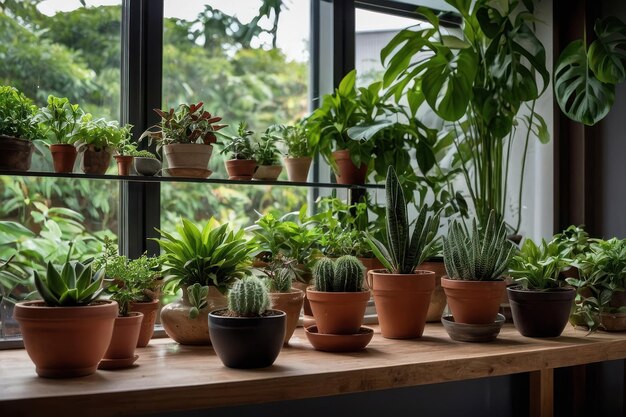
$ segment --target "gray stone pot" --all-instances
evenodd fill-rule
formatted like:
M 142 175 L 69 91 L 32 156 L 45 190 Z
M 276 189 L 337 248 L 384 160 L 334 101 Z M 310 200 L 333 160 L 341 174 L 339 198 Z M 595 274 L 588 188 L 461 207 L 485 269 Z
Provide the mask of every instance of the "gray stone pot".
M 157 174 L 161 169 L 161 162 L 157 159 L 153 158 L 139 157 L 134 157 L 134 166 L 136 171 L 139 175 L 148 176 L 153 176 Z

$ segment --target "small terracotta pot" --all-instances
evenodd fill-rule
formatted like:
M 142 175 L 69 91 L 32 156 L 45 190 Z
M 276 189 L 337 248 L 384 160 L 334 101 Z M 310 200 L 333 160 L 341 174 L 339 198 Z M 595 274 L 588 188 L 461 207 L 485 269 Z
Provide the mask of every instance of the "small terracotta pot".
M 143 314 L 138 312 L 132 312 L 126 317 L 118 316 L 115 320 L 112 337 L 108 348 L 104 355 L 103 359 L 128 359 L 133 357 L 135 352 L 142 322 Z
M 105 149 L 98 150 L 92 145 L 88 145 L 82 153 L 83 155 L 81 163 L 81 170 L 87 174 L 104 175 L 109 167 L 111 160 L 111 153 Z
M 600 313 L 599 315 L 601 328 L 609 332 L 621 332 L 626 331 L 626 313 Z
M 133 163 L 134 156 L 124 155 L 115 155 L 114 158 L 116 159 L 118 170 L 118 175 L 123 176 L 130 176 L 130 169 Z
M 52 157 L 53 161 L 54 171 L 58 173 L 69 173 L 73 172 L 74 163 L 75 163 L 77 155 L 77 150 L 73 145 L 65 144 L 55 144 L 50 146 L 50 150 Z
M 14 316 L 20 325 L 23 340 L 26 351 L 36 366 L 36 371 L 39 376 L 55 378 L 77 377 L 93 374 L 108 348 L 112 336 L 115 319 L 118 315 L 118 304 L 113 301 L 99 301 L 89 306 L 71 307 L 46 307 L 42 300 L 19 303 L 15 305 Z
M 475 324 L 491 324 L 496 320 L 502 299 L 502 294 L 505 290 L 507 284 L 504 280 L 494 281 L 482 281 L 452 280 L 446 276 L 441 278 L 441 284 L 444 289 L 447 299 L 449 307 L 456 323 Z
M 350 157 L 350 152 L 347 150 L 340 150 L 332 153 L 334 159 L 337 166 L 338 171 L 336 174 L 336 179 L 338 184 L 364 184 L 367 176 L 367 172 L 368 168 L 367 164 L 362 163 L 360 167 L 355 166 Z
M 308 175 L 312 161 L 312 157 L 308 157 L 292 158 L 287 157 L 283 159 L 285 167 L 287 171 L 289 181 L 294 182 L 307 182 L 308 178 Z
M 169 169 L 173 169 L 175 170 L 183 168 L 188 169 L 207 170 L 208 164 L 211 157 L 213 148 L 211 145 L 201 144 L 190 144 L 171 144 L 163 146 L 163 150 L 167 163 Z M 172 171 L 171 174 L 175 176 L 176 171 Z
M 447 301 L 444 290 L 441 286 L 441 277 L 447 274 L 443 260 L 440 261 L 427 261 L 418 266 L 417 269 L 431 271 L 435 273 L 435 288 L 432 294 L 426 320 L 428 322 L 440 322 L 447 303 Z
M 130 304 L 129 310 L 135 312 L 139 312 L 143 314 L 143 318 L 141 323 L 141 327 L 138 338 L 137 347 L 143 347 L 147 346 L 153 335 L 155 322 L 156 322 L 157 314 L 159 307 L 159 300 L 154 300 L 147 302 L 135 302 Z
M 424 328 L 431 295 L 435 287 L 435 273 L 431 271 L 424 271 L 416 270 L 414 274 L 391 274 L 384 269 L 369 271 L 371 278 L 372 288 L 382 336 L 386 338 L 399 339 L 417 338 L 422 336 Z
M 304 296 L 303 309 L 303 314 L 312 317 L 312 311 L 310 305 L 310 303 L 306 294 L 306 292 L 307 288 L 311 285 L 310 283 L 306 283 L 299 281 L 295 281 L 295 279 L 292 285 L 293 287 L 303 291 Z
M 30 168 L 34 146 L 31 141 L 11 137 L 4 135 L 0 135 L 0 169 L 16 171 L 28 171 Z
M 269 293 L 270 307 L 275 310 L 279 310 L 286 313 L 286 328 L 284 340 L 284 344 L 287 345 L 297 326 L 304 299 L 304 292 L 296 288 L 292 288 L 288 293 Z
M 524 290 L 519 287 L 507 287 L 513 320 L 516 328 L 523 336 L 540 338 L 545 337 L 556 337 L 560 336 L 567 323 L 576 292 L 575 288 L 565 288 L 541 291 L 529 290 Z
M 259 165 L 253 175 L 253 179 L 257 180 L 272 181 L 276 181 L 282 171 L 282 165 Z
M 225 161 L 226 169 L 230 180 L 250 180 L 253 176 L 257 167 L 255 160 L 244 160 L 233 159 Z
M 369 291 L 353 292 L 329 292 L 315 291 L 311 287 L 307 289 L 307 294 L 319 333 L 323 334 L 346 335 L 355 334 L 359 332 L 370 296 Z

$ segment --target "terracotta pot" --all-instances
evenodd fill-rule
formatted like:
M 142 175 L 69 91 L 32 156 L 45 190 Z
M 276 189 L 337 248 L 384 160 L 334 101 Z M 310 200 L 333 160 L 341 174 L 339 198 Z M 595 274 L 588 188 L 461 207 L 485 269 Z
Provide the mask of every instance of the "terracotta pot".
M 286 313 L 286 327 L 284 340 L 284 344 L 287 345 L 297 326 L 304 299 L 304 292 L 296 288 L 292 288 L 289 293 L 269 293 L 270 307 L 275 310 L 279 310 Z
M 201 144 L 170 144 L 163 146 L 163 150 L 167 163 L 168 169 L 174 169 L 174 171 L 170 171 L 170 175 L 176 176 L 177 169 L 185 168 L 186 169 L 194 169 L 202 171 L 206 171 L 211 157 L 213 148 L 211 145 Z
M 133 163 L 134 156 L 124 155 L 115 155 L 114 158 L 116 159 L 118 170 L 118 175 L 123 176 L 130 176 L 130 169 Z
M 422 336 L 431 295 L 435 287 L 435 272 L 416 270 L 414 274 L 392 274 L 383 269 L 370 271 L 372 289 L 382 336 L 386 338 L 399 339 L 417 338 Z
M 141 157 L 134 157 L 134 164 L 135 170 L 139 175 L 146 176 L 153 176 L 157 174 L 161 170 L 162 166 L 161 162 L 157 159 L 153 158 Z
M 432 294 L 427 314 L 426 321 L 429 322 L 440 322 L 447 303 L 447 301 L 444 290 L 441 286 L 441 277 L 447 274 L 443 260 L 439 261 L 427 261 L 418 266 L 417 269 L 431 271 L 435 273 L 435 288 Z
M 359 257 L 358 259 L 362 262 L 365 268 L 365 273 L 364 285 L 367 289 L 371 290 L 371 285 L 370 280 L 369 271 L 377 269 L 383 269 L 384 267 L 380 261 L 376 258 L 367 258 Z
M 444 289 L 447 299 L 449 307 L 456 323 L 477 324 L 490 324 L 495 321 L 500 308 L 502 298 L 502 294 L 505 289 L 507 284 L 504 280 L 496 281 L 479 281 L 453 280 L 446 277 L 442 277 L 441 284 Z
M 303 314 L 312 317 L 313 314 L 310 305 L 310 303 L 306 295 L 306 291 L 309 286 L 311 285 L 310 283 L 306 283 L 299 281 L 294 281 L 292 284 L 293 287 L 303 291 L 304 295 L 303 310 Z
M 275 310 L 269 310 L 270 315 L 261 317 L 231 317 L 219 315 L 227 310 L 212 311 L 209 315 L 209 322 L 208 326 L 215 352 L 225 366 L 233 368 L 258 368 L 272 365 L 280 352 L 284 340 L 286 324 L 286 316 L 284 312 Z
M 312 162 L 312 158 L 308 157 L 292 158 L 287 157 L 283 159 L 284 163 L 288 176 L 289 181 L 294 182 L 307 182 L 309 170 Z
M 128 359 L 134 356 L 142 322 L 143 314 L 138 312 L 132 312 L 126 317 L 118 316 L 115 320 L 112 337 L 108 348 L 104 355 L 104 359 Z
M 98 150 L 92 145 L 88 145 L 82 153 L 83 155 L 81 163 L 81 170 L 87 174 L 104 175 L 109 167 L 111 160 L 111 153 L 105 149 Z
M 353 292 L 329 292 L 315 291 L 311 287 L 307 289 L 307 294 L 319 333 L 323 334 L 346 335 L 357 334 L 363 322 L 366 307 L 370 297 L 369 291 Z
M 626 331 L 626 313 L 599 313 L 600 325 L 605 331 L 614 332 L 621 332 Z
M 364 184 L 367 176 L 367 172 L 368 168 L 367 164 L 362 163 L 360 167 L 355 166 L 350 157 L 350 152 L 347 150 L 340 150 L 332 153 L 334 159 L 337 166 L 336 180 L 338 184 Z
M 181 344 L 186 345 L 210 345 L 211 341 L 208 330 L 208 312 L 227 307 L 227 299 L 213 286 L 209 286 L 209 293 L 207 297 L 207 307 L 201 309 L 198 316 L 194 319 L 189 318 L 190 305 L 186 286 L 182 287 L 183 297 L 179 300 L 171 303 L 163 307 L 160 315 L 161 323 L 169 337 Z
M 263 181 L 276 181 L 282 171 L 282 165 L 259 165 L 256 170 L 253 176 L 253 179 Z
M 576 291 L 574 288 L 567 288 L 544 291 L 523 290 L 519 287 L 508 287 L 507 290 L 511 308 L 514 323 L 516 328 L 523 336 L 530 337 L 556 337 L 560 336 L 567 323 Z
M 28 171 L 30 168 L 34 146 L 31 141 L 11 137 L 4 135 L 0 135 L 0 169 L 15 171 Z
M 54 171 L 58 173 L 69 173 L 73 172 L 74 164 L 77 156 L 77 152 L 76 148 L 72 145 L 64 144 L 55 144 L 50 146 L 50 150 L 52 157 L 53 161 Z
M 141 327 L 138 338 L 137 347 L 143 347 L 147 346 L 153 335 L 155 322 L 157 317 L 157 313 L 159 309 L 159 300 L 154 300 L 147 302 L 135 302 L 130 304 L 129 310 L 135 312 L 139 312 L 143 314 L 143 318 L 141 323 Z
M 226 169 L 230 180 L 250 180 L 253 176 L 257 167 L 255 160 L 244 160 L 233 159 L 225 161 Z
M 36 367 L 38 376 L 56 378 L 75 377 L 89 375 L 95 372 L 109 345 L 113 330 L 115 318 L 118 314 L 118 304 L 113 301 L 99 301 L 89 306 L 71 307 L 48 307 L 40 300 L 19 303 L 15 305 L 14 316 L 20 325 L 25 349 Z

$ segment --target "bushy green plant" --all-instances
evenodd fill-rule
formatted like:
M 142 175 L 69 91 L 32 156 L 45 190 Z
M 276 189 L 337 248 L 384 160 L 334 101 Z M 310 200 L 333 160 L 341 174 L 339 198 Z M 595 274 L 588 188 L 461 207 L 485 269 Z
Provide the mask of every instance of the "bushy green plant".
M 236 135 L 230 135 L 220 132 L 220 136 L 226 139 L 226 143 L 220 153 L 223 154 L 230 154 L 232 159 L 247 160 L 254 159 L 255 151 L 253 147 L 251 138 L 254 133 L 253 131 L 249 130 L 246 122 L 240 122 Z
M 242 317 L 250 317 L 261 316 L 269 308 L 269 299 L 267 289 L 261 280 L 255 277 L 245 277 L 235 282 L 228 292 L 228 308 L 234 315 Z
M 149 151 L 145 150 L 138 150 L 140 151 L 135 151 L 131 153 L 131 156 L 138 158 L 145 158 L 158 159 L 157 156 L 153 153 Z
M 513 243 L 507 239 L 506 224 L 492 211 L 484 228 L 479 230 L 475 218 L 473 222 L 471 236 L 458 221 L 454 221 L 449 228 L 447 237 L 444 241 L 443 248 L 444 262 L 449 279 L 477 281 L 488 281 L 499 280 L 507 270 L 510 261 L 517 249 Z
M 49 144 L 74 144 L 78 139 L 77 134 L 80 127 L 80 122 L 84 114 L 78 104 L 71 104 L 67 98 L 61 98 L 49 95 L 46 107 L 41 108 L 35 117 L 46 139 Z
M 254 158 L 257 162 L 258 165 L 271 166 L 280 165 L 280 152 L 277 146 L 278 137 L 273 133 L 271 129 L 267 129 L 257 142 L 256 142 L 254 150 Z
M 390 273 L 399 274 L 412 274 L 418 265 L 436 254 L 437 236 L 437 231 L 439 227 L 439 215 L 430 216 L 426 208 L 421 209 L 411 234 L 406 202 L 402 188 L 394 169 L 389 166 L 385 188 L 386 196 L 386 244 L 368 234 L 368 242 L 375 255 Z
M 361 262 L 356 257 L 349 255 L 344 255 L 334 261 L 327 257 L 323 257 L 318 260 L 313 269 L 313 277 L 315 284 L 314 288 L 318 291 L 329 292 L 358 292 L 363 291 L 363 284 L 365 268 Z
M 546 290 L 563 286 L 567 283 L 559 278 L 561 271 L 569 266 L 574 261 L 570 258 L 571 252 L 571 248 L 562 247 L 559 243 L 553 240 L 549 243 L 543 240 L 540 246 L 536 245 L 531 239 L 527 239 L 522 246 L 520 250 L 511 260 L 509 274 L 514 278 L 515 282 L 521 285 L 523 289 L 540 290 Z
M 35 117 L 37 109 L 27 97 L 14 87 L 6 86 L 0 86 L 0 135 L 27 140 L 31 140 L 40 138 L 40 132 Z
M 161 239 L 155 239 L 163 250 L 164 267 L 163 272 L 168 285 L 177 288 L 181 285 L 191 286 L 195 283 L 215 286 L 221 293 L 225 293 L 232 282 L 249 274 L 250 256 L 257 248 L 255 243 L 246 239 L 243 230 L 230 230 L 227 224 L 220 225 L 213 217 L 200 230 L 191 220 L 183 218 L 176 228 L 176 235 L 157 229 L 161 235 Z
M 558 244 L 564 249 L 570 248 L 570 256 L 574 258 L 585 252 L 589 249 L 590 241 L 588 233 L 584 230 L 584 226 L 579 226 L 571 225 L 566 229 L 553 237 L 553 241 Z
M 314 148 L 310 143 L 309 137 L 305 128 L 301 122 L 293 125 L 279 125 L 274 128 L 281 134 L 282 141 L 285 145 L 286 149 L 285 155 L 290 158 L 312 157 L 315 152 Z
M 88 113 L 81 117 L 77 131 L 75 135 L 75 145 L 80 152 L 88 145 L 93 145 L 98 150 L 106 149 L 107 150 L 116 150 L 123 141 L 128 141 L 130 134 L 130 130 L 132 126 L 128 126 L 120 127 L 119 122 L 115 121 L 107 121 L 102 118 L 94 120 L 93 116 Z

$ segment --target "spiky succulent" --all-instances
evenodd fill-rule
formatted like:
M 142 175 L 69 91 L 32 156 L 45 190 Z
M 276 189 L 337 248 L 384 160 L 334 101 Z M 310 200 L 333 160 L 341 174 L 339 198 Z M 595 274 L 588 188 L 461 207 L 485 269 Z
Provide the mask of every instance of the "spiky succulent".
M 517 250 L 516 246 L 508 240 L 505 223 L 492 211 L 483 230 L 479 230 L 475 220 L 473 221 L 471 237 L 457 220 L 449 226 L 448 237 L 444 240 L 443 251 L 445 265 L 448 276 L 452 279 L 478 281 L 487 281 L 498 280 L 507 269 L 511 259 Z
M 436 254 L 437 239 L 436 235 L 439 225 L 439 215 L 429 216 L 427 206 L 421 209 L 411 234 L 406 202 L 402 188 L 394 169 L 391 165 L 388 170 L 385 187 L 386 193 L 386 245 L 369 234 L 367 238 L 367 242 L 376 256 L 389 272 L 396 274 L 410 274 L 414 272 L 417 266 Z
M 313 268 L 312 273 L 313 276 L 315 289 L 318 291 L 322 291 L 327 292 L 333 291 L 334 285 L 334 264 L 331 259 L 326 257 L 321 257 L 316 263 Z
M 238 316 L 245 317 L 261 316 L 268 308 L 269 304 L 269 299 L 267 289 L 263 282 L 258 277 L 246 277 L 236 282 L 229 291 L 228 298 L 228 307 L 231 312 Z
M 363 282 L 365 269 L 363 264 L 356 257 L 349 255 L 344 255 L 336 260 L 334 266 L 334 277 L 333 290 L 336 292 L 359 292 L 363 290 Z
M 292 282 L 296 274 L 291 269 L 287 268 L 279 268 L 274 272 L 274 276 L 271 281 L 272 285 L 269 292 L 275 292 L 284 293 L 289 292 L 292 286 Z

